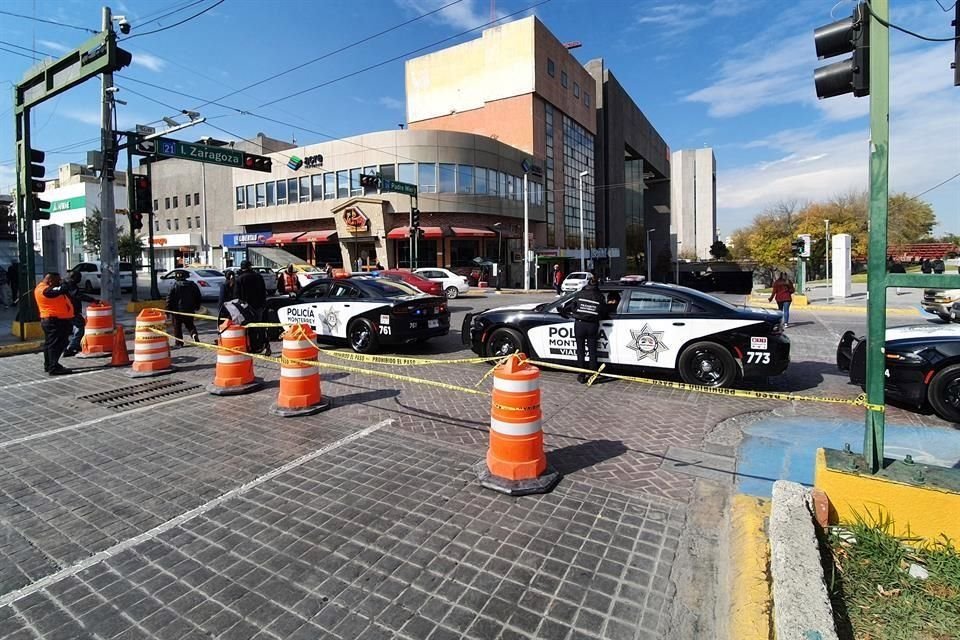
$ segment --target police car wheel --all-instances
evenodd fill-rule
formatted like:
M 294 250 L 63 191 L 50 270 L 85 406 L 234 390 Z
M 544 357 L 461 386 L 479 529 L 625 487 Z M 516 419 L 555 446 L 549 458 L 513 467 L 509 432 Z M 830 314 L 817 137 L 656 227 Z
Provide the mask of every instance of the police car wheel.
M 520 333 L 514 329 L 506 328 L 497 328 L 488 338 L 486 347 L 487 355 L 491 357 L 497 357 L 506 356 L 516 352 L 523 350 L 523 339 Z
M 737 378 L 737 365 L 731 354 L 721 345 L 711 342 L 699 342 L 691 345 L 681 354 L 678 365 L 679 371 L 684 383 L 712 387 L 723 387 L 730 386 Z
M 960 364 L 949 366 L 941 370 L 932 378 L 928 388 L 928 400 L 935 413 L 941 418 L 950 422 L 960 423 Z
M 375 352 L 379 346 L 379 342 L 377 335 L 371 322 L 363 317 L 352 322 L 348 328 L 348 338 L 351 348 L 358 353 L 367 354 Z
M 459 293 L 458 289 L 454 286 L 450 286 L 445 290 L 445 294 L 448 299 L 455 299 L 458 297 Z

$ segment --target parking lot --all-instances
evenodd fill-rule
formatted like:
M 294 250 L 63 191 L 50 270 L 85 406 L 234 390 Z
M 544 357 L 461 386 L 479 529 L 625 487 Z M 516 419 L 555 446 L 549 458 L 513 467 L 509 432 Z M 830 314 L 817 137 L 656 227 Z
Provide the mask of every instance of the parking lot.
M 731 420 L 773 415 L 862 420 L 862 409 L 855 406 L 721 397 L 618 381 L 582 386 L 569 374 L 545 370 L 542 379 L 545 440 L 550 461 L 565 477 L 550 495 L 511 498 L 481 489 L 471 468 L 486 452 L 490 397 L 378 376 L 326 368 L 321 383 L 334 408 L 313 417 L 282 419 L 267 412 L 277 393 L 278 366 L 256 363 L 266 388 L 246 396 L 218 397 L 204 392 L 213 375 L 215 351 L 193 347 L 174 351 L 175 373 L 157 380 L 168 384 L 119 402 L 100 399 L 98 392 L 144 384 L 119 369 L 98 369 L 98 361 L 64 361 L 86 371 L 64 378 L 44 378 L 39 354 L 0 359 L 0 638 L 550 638 L 638 638 L 713 637 L 723 554 L 720 536 L 725 501 L 736 477 L 736 448 L 728 433 Z M 856 313 L 795 310 L 790 329 L 793 361 L 785 376 L 751 383 L 749 388 L 855 398 L 860 393 L 836 369 L 833 350 L 843 330 L 864 331 L 864 319 Z M 453 300 L 450 335 L 400 352 L 450 358 L 471 356 L 459 340 L 463 314 L 492 306 L 548 299 L 547 294 L 490 296 Z M 403 368 L 369 365 L 369 369 L 474 388 L 490 367 L 444 364 Z M 892 406 L 887 415 L 891 423 L 945 427 L 936 417 Z M 922 317 L 896 316 L 890 324 L 922 323 Z M 200 337 L 212 343 L 214 327 L 206 323 Z

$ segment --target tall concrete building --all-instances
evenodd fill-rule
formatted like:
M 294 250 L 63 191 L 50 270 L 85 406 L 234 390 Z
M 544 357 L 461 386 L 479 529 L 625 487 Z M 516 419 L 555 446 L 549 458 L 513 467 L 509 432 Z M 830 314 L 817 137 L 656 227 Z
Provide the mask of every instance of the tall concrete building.
M 674 250 L 681 256 L 695 255 L 699 259 L 711 259 L 710 248 L 716 239 L 716 161 L 711 147 L 691 150 L 681 150 L 673 153 L 671 165 L 671 213 L 670 217 L 671 233 L 676 236 L 677 245 Z

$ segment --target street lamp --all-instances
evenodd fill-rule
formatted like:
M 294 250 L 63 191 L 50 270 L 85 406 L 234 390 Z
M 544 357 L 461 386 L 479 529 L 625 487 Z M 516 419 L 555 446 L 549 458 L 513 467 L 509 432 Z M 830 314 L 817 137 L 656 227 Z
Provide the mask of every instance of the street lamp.
M 496 227 L 498 236 L 498 249 L 497 272 L 496 291 L 501 291 L 502 271 L 502 222 L 497 222 L 492 226 Z
M 829 229 L 830 219 L 825 219 L 825 254 L 824 258 L 825 262 L 825 273 L 828 287 L 830 283 L 830 256 L 831 252 L 830 241 L 830 233 Z
M 655 228 L 647 230 L 646 234 L 647 256 L 646 254 L 647 268 L 647 282 L 652 282 L 652 273 L 651 240 L 650 236 L 652 232 L 657 230 Z
M 583 272 L 586 270 L 585 265 L 585 251 L 584 228 L 584 213 L 583 190 L 583 178 L 589 174 L 589 170 L 585 170 L 579 173 L 579 200 L 580 218 L 579 222 L 580 240 L 580 271 Z

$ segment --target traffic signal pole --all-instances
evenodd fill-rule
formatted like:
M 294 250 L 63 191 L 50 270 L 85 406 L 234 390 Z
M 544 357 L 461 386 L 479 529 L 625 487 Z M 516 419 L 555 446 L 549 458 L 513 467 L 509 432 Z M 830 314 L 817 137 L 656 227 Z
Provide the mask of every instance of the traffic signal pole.
M 102 299 L 111 302 L 119 298 L 119 260 L 117 252 L 117 235 L 113 172 L 116 159 L 116 142 L 114 138 L 112 117 L 113 105 L 111 93 L 113 89 L 113 74 L 110 69 L 101 74 L 102 95 L 101 100 L 101 144 L 104 165 L 101 172 L 100 181 L 101 242 L 100 253 L 101 271 L 100 294 Z M 102 21 L 102 29 L 112 41 L 115 37 L 113 30 L 111 9 L 103 6 Z
M 26 107 L 21 110 L 14 110 L 16 139 L 16 176 L 17 186 L 15 202 L 17 218 L 17 229 L 19 264 L 19 296 L 16 319 L 19 324 L 19 338 L 22 342 L 27 339 L 26 323 L 39 322 L 39 313 L 33 294 L 33 290 L 36 284 L 35 274 L 34 235 L 35 201 L 31 190 L 30 159 L 31 142 L 30 135 L 30 108 Z
M 871 408 L 867 407 L 863 454 L 870 472 L 875 474 L 882 468 L 884 459 L 885 415 L 883 409 L 885 402 L 884 386 L 886 365 L 884 351 L 886 327 L 886 289 L 888 285 L 886 267 L 888 219 L 889 119 L 889 29 L 881 24 L 877 18 L 889 22 L 889 0 L 873 0 L 870 5 L 873 16 L 868 15 L 863 18 L 869 21 L 870 54 L 869 59 L 870 120 L 870 185 L 868 259 L 868 288 L 867 323 L 868 327 L 866 377 L 867 400 Z
M 127 143 L 126 159 L 127 161 L 126 176 L 127 186 L 127 200 L 128 222 L 130 226 L 130 232 L 131 248 L 136 247 L 136 233 L 133 222 L 135 210 L 134 186 L 133 181 L 131 145 L 130 146 L 128 136 Z M 131 302 L 138 302 L 137 279 L 137 271 L 136 266 L 138 255 L 133 255 L 132 250 L 129 258 L 131 266 L 132 278 L 132 285 Z

